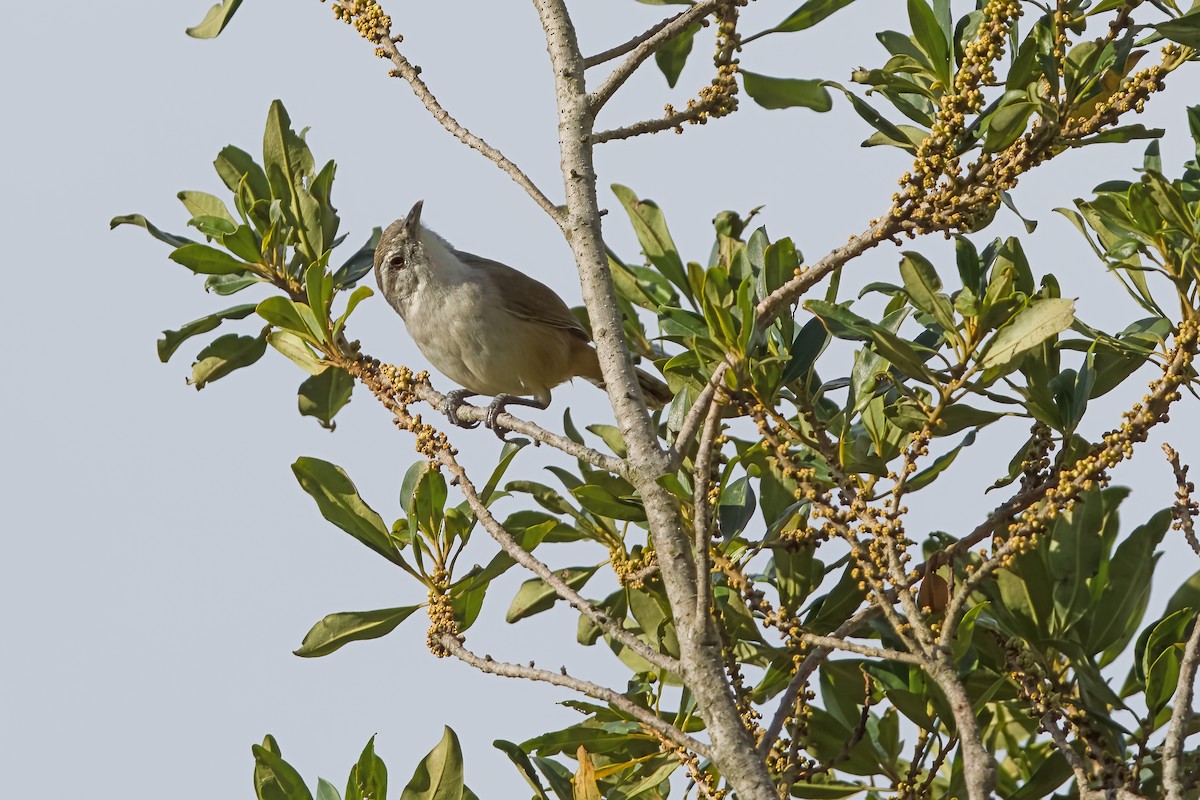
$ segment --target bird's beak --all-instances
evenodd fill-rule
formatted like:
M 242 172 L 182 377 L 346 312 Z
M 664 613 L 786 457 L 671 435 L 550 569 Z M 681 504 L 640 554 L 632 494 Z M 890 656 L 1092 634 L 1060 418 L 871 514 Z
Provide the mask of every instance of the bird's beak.
M 405 219 L 404 227 L 410 236 L 414 237 L 419 233 L 420 225 L 420 217 L 423 205 L 423 200 L 418 200 Z

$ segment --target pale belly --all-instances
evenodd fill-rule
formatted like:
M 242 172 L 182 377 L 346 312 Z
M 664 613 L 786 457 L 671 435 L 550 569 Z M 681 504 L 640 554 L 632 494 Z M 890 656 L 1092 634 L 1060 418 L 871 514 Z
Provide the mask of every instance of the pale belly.
M 548 399 L 550 389 L 575 375 L 569 362 L 572 349 L 571 337 L 565 332 L 515 317 L 484 298 L 479 284 L 465 284 L 454 288 L 428 287 L 421 290 L 406 325 L 413 339 L 432 366 L 452 381 L 472 392 L 485 395 L 510 394 Z

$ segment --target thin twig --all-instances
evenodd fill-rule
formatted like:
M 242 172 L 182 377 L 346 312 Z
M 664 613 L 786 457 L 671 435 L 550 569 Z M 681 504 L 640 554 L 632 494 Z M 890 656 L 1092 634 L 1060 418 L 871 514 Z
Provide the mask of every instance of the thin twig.
M 497 520 L 479 497 L 475 488 L 461 465 L 449 450 L 441 450 L 439 460 L 452 475 L 472 510 L 487 531 L 510 557 L 543 580 L 560 597 L 602 629 L 605 633 L 650 663 L 668 672 L 680 675 L 682 668 L 677 660 L 654 649 L 628 631 L 619 623 L 580 595 L 546 565 L 522 547 Z
M 773 291 L 756 306 L 755 315 L 758 327 L 764 330 L 793 302 L 822 279 L 851 260 L 898 232 L 898 224 L 890 214 L 872 223 L 866 231 L 853 237 L 844 245 L 831 251 L 817 262 L 806 268 Z
M 709 614 L 711 606 L 711 583 L 708 553 L 711 542 L 711 505 L 709 497 L 714 442 L 720 430 L 720 405 L 713 403 L 706 416 L 693 471 L 693 502 L 694 550 L 697 614 Z
M 920 665 L 924 663 L 919 656 L 909 653 L 889 648 L 879 648 L 855 643 L 842 638 L 812 634 L 802 634 L 802 640 L 810 644 L 825 648 L 847 651 L 874 658 L 911 664 Z
M 678 469 L 688 450 L 691 442 L 707 415 L 717 389 L 729 368 L 729 362 L 723 362 L 716 367 L 707 384 L 685 416 L 674 442 L 668 453 L 668 464 L 667 471 L 672 472 Z
M 1054 713 L 1048 711 L 1041 717 L 1041 725 L 1050 735 L 1055 746 L 1070 766 L 1074 775 L 1079 796 L 1083 798 L 1090 794 L 1088 773 L 1085 764 L 1080 756 L 1071 745 L 1065 733 L 1059 726 Z
M 702 112 L 707 110 L 707 106 L 697 103 L 681 111 L 675 111 L 663 117 L 645 120 L 615 129 L 606 130 L 593 134 L 592 139 L 593 144 L 600 144 L 610 141 L 631 138 L 641 135 L 655 133 L 675 129 L 681 129 L 683 125 L 697 118 Z
M 406 81 L 414 93 L 430 113 L 450 134 L 494 163 L 514 180 L 548 215 L 560 228 L 565 230 L 565 220 L 561 211 L 534 183 L 530 177 L 500 151 L 459 123 L 437 100 L 420 76 L 420 69 L 413 65 L 399 50 L 390 36 L 379 43 L 382 51 L 394 66 L 391 74 Z
M 516 417 L 507 411 L 496 416 L 497 426 L 526 436 L 555 448 L 573 457 L 587 462 L 603 470 L 627 478 L 627 466 L 621 458 L 602 453 L 559 434 L 553 433 L 532 422 Z M 445 407 L 446 397 L 427 383 L 419 383 L 410 389 L 415 396 L 440 411 Z M 458 419 L 469 422 L 482 422 L 488 413 L 486 408 L 463 404 L 457 410 Z
M 1163 785 L 1167 800 L 1183 800 L 1185 793 L 1182 771 L 1182 763 L 1184 746 L 1193 713 L 1192 707 L 1195 677 L 1200 666 L 1200 615 L 1196 616 L 1180 665 L 1180 672 L 1177 684 L 1175 702 L 1163 747 Z
M 663 736 L 705 758 L 711 759 L 711 752 L 707 745 L 695 739 L 659 717 L 651 711 L 635 704 L 627 697 L 610 688 L 569 676 L 564 672 L 556 672 L 508 662 L 501 662 L 477 654 L 466 648 L 457 637 L 449 633 L 443 633 L 439 640 L 448 652 L 463 662 L 484 672 L 497 675 L 545 682 L 566 688 L 608 703 Z
M 644 32 L 624 43 L 597 54 L 584 59 L 584 68 L 589 69 L 619 57 L 623 56 L 673 22 L 680 14 L 662 20 Z
M 702 19 L 721 5 L 727 4 L 731 0 L 702 0 L 685 11 L 670 19 L 667 23 L 660 26 L 637 44 L 597 89 L 589 93 L 587 99 L 589 109 L 594 116 L 644 61 L 666 42 L 692 24 Z M 590 66 L 585 60 L 585 67 Z

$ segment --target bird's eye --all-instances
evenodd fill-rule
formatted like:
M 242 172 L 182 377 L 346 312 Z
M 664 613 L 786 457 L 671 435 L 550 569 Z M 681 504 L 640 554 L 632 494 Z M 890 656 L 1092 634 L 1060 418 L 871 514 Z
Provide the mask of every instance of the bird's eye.
M 404 260 L 403 256 L 397 255 L 391 258 L 389 263 L 391 267 L 399 269 L 404 267 Z

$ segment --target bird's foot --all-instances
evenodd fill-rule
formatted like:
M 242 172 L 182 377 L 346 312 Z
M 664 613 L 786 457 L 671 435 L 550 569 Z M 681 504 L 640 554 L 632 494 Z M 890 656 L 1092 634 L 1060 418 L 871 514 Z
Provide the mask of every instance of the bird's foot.
M 457 412 L 464 404 L 465 398 L 476 395 L 464 389 L 457 389 L 447 393 L 445 401 L 441 410 L 451 424 L 460 427 L 470 429 L 478 426 L 478 421 L 465 421 L 459 418 Z
M 485 427 L 491 429 L 501 441 L 507 442 L 507 430 L 497 427 L 497 419 L 498 415 L 505 412 L 508 404 L 513 401 L 520 399 L 510 394 L 503 394 L 496 395 L 488 406 L 484 420 Z

